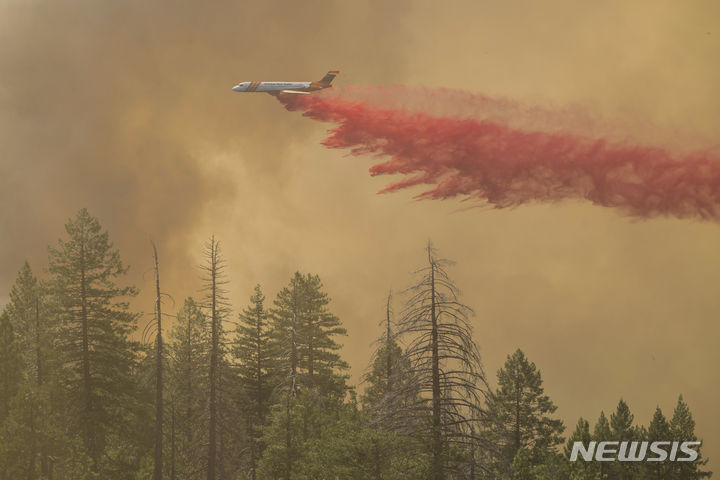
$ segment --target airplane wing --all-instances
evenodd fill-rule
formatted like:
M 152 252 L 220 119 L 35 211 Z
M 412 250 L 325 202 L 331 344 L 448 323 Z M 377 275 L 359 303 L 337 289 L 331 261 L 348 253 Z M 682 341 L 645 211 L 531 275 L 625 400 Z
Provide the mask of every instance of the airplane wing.
M 293 90 L 282 90 L 281 93 L 298 94 L 310 94 L 310 92 L 301 91 Z

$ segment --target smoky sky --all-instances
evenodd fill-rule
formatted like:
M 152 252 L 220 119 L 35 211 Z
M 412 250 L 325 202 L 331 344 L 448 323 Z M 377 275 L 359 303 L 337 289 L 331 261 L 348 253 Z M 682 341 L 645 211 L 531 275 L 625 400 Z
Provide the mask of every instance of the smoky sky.
M 613 133 L 681 146 L 692 136 L 693 147 L 719 144 L 720 106 L 720 10 L 716 2 L 637 1 L 579 2 L 468 1 L 338 1 L 190 2 L 0 0 L 0 304 L 25 257 L 43 277 L 48 245 L 63 235 L 63 224 L 83 206 L 99 218 L 132 270 L 126 279 L 144 292 L 132 304 L 137 311 L 151 311 L 151 239 L 159 245 L 163 289 L 175 298 L 164 310 L 172 313 L 185 295 L 196 294 L 203 243 L 214 233 L 228 262 L 229 292 L 236 314 L 259 282 L 271 299 L 295 270 L 318 273 L 350 335 L 340 341 L 356 381 L 367 364 L 388 289 L 396 290 L 394 310 L 402 308 L 402 291 L 423 261 L 423 247 L 430 238 L 442 255 L 458 262 L 450 271 L 476 315 L 472 321 L 488 375 L 498 371 L 507 354 L 521 347 L 542 371 L 546 390 L 570 430 L 581 415 L 594 422 L 602 409 L 608 414 L 624 396 L 639 423 L 647 425 L 657 405 L 669 416 L 680 392 L 688 400 L 714 466 L 718 457 L 720 379 L 717 374 L 720 301 L 720 231 L 715 223 L 673 219 L 633 220 L 612 210 L 574 202 L 525 206 L 500 211 L 468 210 L 456 200 L 415 202 L 415 191 L 376 195 L 394 177 L 371 177 L 367 171 L 376 160 L 322 147 L 328 126 L 289 112 L 268 95 L 236 94 L 229 89 L 241 80 L 316 81 L 328 70 L 340 69 L 339 87 L 390 86 L 468 91 L 557 112 L 589 112 Z
M 145 255 L 151 238 L 160 244 L 169 260 L 166 268 L 172 276 L 176 264 L 185 263 L 183 237 L 213 203 L 231 200 L 235 186 L 221 166 L 208 167 L 217 152 L 237 152 L 256 159 L 251 168 L 272 171 L 282 164 L 286 146 L 309 129 L 306 125 L 275 123 L 270 115 L 278 107 L 269 102 L 237 115 L 245 107 L 234 98 L 229 88 L 243 78 L 285 78 L 288 74 L 300 80 L 317 80 L 329 69 L 372 59 L 377 70 L 356 73 L 355 77 L 371 81 L 378 71 L 388 80 L 397 79 L 403 59 L 391 39 L 402 38 L 399 15 L 407 9 L 402 3 L 367 2 L 353 6 L 329 2 L 221 2 L 207 9 L 194 2 L 7 2 L 2 5 L 2 45 L 0 49 L 1 195 L 0 220 L 4 230 L 0 252 L 0 287 L 5 291 L 23 256 L 39 262 L 44 258 L 44 247 L 60 235 L 65 221 L 84 205 L 101 218 L 132 265 Z M 276 188 L 282 189 L 283 175 L 278 173 Z M 367 43 L 384 46 L 375 51 Z

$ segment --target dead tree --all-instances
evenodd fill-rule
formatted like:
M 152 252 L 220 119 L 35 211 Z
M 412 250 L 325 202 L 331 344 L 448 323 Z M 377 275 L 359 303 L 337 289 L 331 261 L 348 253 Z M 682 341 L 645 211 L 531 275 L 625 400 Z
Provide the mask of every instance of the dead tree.
M 388 394 L 385 404 L 391 411 L 387 412 L 388 425 L 402 433 L 421 436 L 429 445 L 432 458 L 430 480 L 445 480 L 449 472 L 466 468 L 447 457 L 448 448 L 454 445 L 467 451 L 472 449 L 478 440 L 473 429 L 483 415 L 481 406 L 489 391 L 469 321 L 472 310 L 458 300 L 459 291 L 446 272 L 446 267 L 452 263 L 438 257 L 432 245 L 427 244 L 427 265 L 416 272 L 420 279 L 406 291 L 408 299 L 396 326 L 396 333 L 406 345 L 402 358 L 410 380 L 402 383 Z
M 393 357 L 392 352 L 393 340 L 391 324 L 391 308 L 392 292 L 390 292 L 387 297 L 386 310 L 386 336 L 385 340 L 386 358 L 386 390 L 389 395 L 392 390 Z
M 156 303 L 155 307 L 156 313 L 156 406 L 154 466 L 153 480 L 163 480 L 163 348 L 162 325 L 161 298 L 159 271 L 159 260 L 156 245 L 152 243 L 153 249 L 155 268 Z
M 206 302 L 205 307 L 209 310 L 211 325 L 211 337 L 209 371 L 209 436 L 207 466 L 207 480 L 215 480 L 218 469 L 218 402 L 220 371 L 219 371 L 222 358 L 221 340 L 222 336 L 222 323 L 229 310 L 229 305 L 226 298 L 225 261 L 221 258 L 219 243 L 213 236 L 206 246 L 206 265 L 201 267 L 204 273 L 204 291 L 206 295 Z

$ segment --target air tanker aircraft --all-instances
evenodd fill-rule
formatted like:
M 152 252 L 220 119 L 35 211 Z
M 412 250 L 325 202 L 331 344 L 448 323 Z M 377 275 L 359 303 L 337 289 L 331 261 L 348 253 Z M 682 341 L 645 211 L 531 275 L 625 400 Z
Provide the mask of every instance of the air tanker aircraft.
M 319 81 L 315 82 L 242 82 L 232 88 L 233 91 L 240 92 L 263 92 L 273 95 L 277 95 L 281 93 L 292 94 L 308 94 L 311 92 L 332 87 L 331 83 L 335 77 L 339 74 L 339 71 L 328 71 L 326 75 Z

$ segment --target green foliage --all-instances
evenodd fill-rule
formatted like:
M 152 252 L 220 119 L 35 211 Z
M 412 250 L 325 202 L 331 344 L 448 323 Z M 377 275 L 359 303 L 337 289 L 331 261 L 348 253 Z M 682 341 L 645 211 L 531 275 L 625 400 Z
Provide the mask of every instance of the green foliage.
M 351 480 L 367 480 L 381 478 L 387 480 L 413 480 L 426 477 L 429 471 L 429 457 L 415 439 L 371 427 L 368 415 L 358 409 L 355 402 L 344 403 L 326 398 L 321 398 L 309 391 L 303 391 L 296 398 L 286 394 L 285 402 L 276 404 L 272 410 L 269 425 L 262 440 L 267 445 L 259 465 L 258 479 L 273 479 L 334 480 L 339 478 Z
M 267 311 L 264 306 L 265 298 L 260 285 L 256 285 L 254 292 L 250 299 L 250 304 L 240 313 L 232 353 L 235 359 L 239 390 L 238 395 L 241 410 L 246 419 L 245 424 L 245 433 L 248 439 L 250 449 L 247 469 L 252 473 L 256 472 L 258 459 L 262 455 L 263 445 L 259 440 L 262 435 L 262 429 L 269 411 L 273 388 L 278 382 L 277 378 L 276 355 L 271 337 Z
M 207 431 L 205 427 L 208 384 L 208 371 L 210 344 L 209 324 L 200 308 L 192 298 L 187 298 L 177 315 L 177 319 L 170 333 L 169 345 L 168 394 L 170 416 L 166 420 L 166 432 L 174 436 L 175 451 L 169 451 L 168 457 L 174 456 L 176 473 L 179 478 L 196 479 L 200 478 L 201 469 L 204 459 L 207 442 Z M 166 442 L 166 449 L 172 449 L 170 442 Z
M 51 306 L 44 287 L 40 285 L 27 260 L 21 268 L 10 293 L 10 302 L 7 309 L 11 321 L 17 333 L 18 343 L 23 356 L 23 375 L 26 380 L 39 384 L 43 382 L 43 377 L 53 373 L 55 365 L 51 365 L 54 359 L 50 352 L 53 346 L 52 341 L 52 335 L 55 329 L 55 317 L 51 311 Z
M 368 408 L 378 407 L 389 392 L 389 388 L 392 389 L 392 383 L 397 383 L 396 388 L 404 389 L 404 385 L 399 385 L 408 381 L 407 374 L 407 363 L 402 356 L 402 349 L 392 338 L 389 345 L 385 344 L 378 348 L 374 356 L 370 371 L 365 377 L 368 386 L 361 398 L 363 405 Z M 387 373 L 388 357 L 390 357 L 391 373 L 389 379 Z
M 12 401 L 10 413 L 0 430 L 0 479 L 5 480 L 20 478 L 48 478 L 51 470 L 55 479 L 93 479 L 98 477 L 90 471 L 92 463 L 85 453 L 85 449 L 79 438 L 67 432 L 64 423 L 64 413 L 56 406 L 66 403 L 58 395 L 57 387 L 47 383 L 41 387 L 30 383 L 24 383 Z
M 627 441 L 641 441 L 643 437 L 642 429 L 634 426 L 634 416 L 631 412 L 629 407 L 623 399 L 620 399 L 615 412 L 611 414 L 609 423 L 612 440 L 620 442 Z M 613 462 L 607 467 L 609 478 L 620 480 L 633 480 L 638 478 L 641 474 L 641 465 L 635 462 Z
M 52 275 L 52 291 L 57 300 L 60 319 L 59 344 L 64 359 L 63 377 L 70 399 L 67 412 L 72 427 L 83 439 L 88 454 L 93 461 L 93 471 L 100 472 L 104 454 L 114 433 L 124 434 L 123 426 L 132 413 L 126 409 L 133 405 L 136 388 L 132 374 L 136 359 L 136 347 L 128 337 L 135 329 L 137 316 L 129 311 L 128 298 L 136 294 L 135 288 L 118 286 L 115 281 L 128 271 L 109 239 L 108 233 L 103 231 L 98 220 L 82 208 L 75 218 L 66 224 L 67 239 L 59 241 L 57 247 L 50 249 L 49 270 Z
M 256 285 L 250 304 L 239 316 L 240 322 L 237 327 L 234 345 L 232 352 L 237 364 L 237 372 L 243 399 L 246 403 L 245 410 L 246 414 L 253 416 L 256 423 L 263 423 L 268 411 L 271 394 L 274 386 L 273 378 L 276 373 L 275 357 L 268 318 L 268 314 L 264 306 L 265 297 L 262 292 L 260 285 Z
M 8 313 L 5 310 L 0 316 L 0 425 L 7 417 L 10 411 L 10 404 L 12 399 L 17 393 L 20 383 L 22 368 L 21 354 Z
M 223 329 L 230 307 L 225 298 L 223 265 L 214 238 L 209 245 L 203 306 L 188 298 L 179 310 L 168 340 L 164 385 L 164 479 L 191 480 L 417 480 L 691 480 L 711 477 L 702 455 L 694 462 L 568 462 L 574 441 L 696 441 L 695 422 L 686 401 L 680 397 L 670 422 L 658 407 L 647 428 L 635 425 L 631 410 L 622 399 L 609 419 L 602 412 L 591 433 L 591 424 L 581 418 L 561 455 L 558 451 L 564 427 L 553 415 L 557 408 L 544 392 L 540 372 L 520 350 L 509 356 L 498 376 L 499 389 L 490 396 L 468 322 L 469 308 L 459 302 L 456 289 L 431 247 L 419 282 L 411 288 L 401 320 L 392 322 L 389 298 L 381 343 L 372 359 L 360 410 L 353 390 L 347 386 L 347 364 L 340 358 L 338 336 L 347 335 L 339 319 L 329 311 L 330 301 L 318 276 L 296 273 L 276 297 L 273 310 L 267 311 L 263 291 L 257 286 L 233 333 Z M 0 319 L 0 479 L 79 480 L 146 480 L 153 476 L 153 384 L 155 349 L 131 341 L 137 321 L 128 304 L 136 289 L 117 285 L 127 269 L 97 220 L 82 209 L 66 226 L 67 237 L 50 249 L 49 282 L 39 282 L 28 263 L 23 264 Z
M 673 440 L 672 433 L 669 424 L 660 407 L 657 407 L 647 431 L 647 436 L 646 438 L 648 442 Z M 667 461 L 661 462 L 654 462 L 645 466 L 645 476 L 647 480 L 669 480 L 670 474 L 671 463 Z
M 590 430 L 590 423 L 581 417 L 578 422 L 575 430 L 572 435 L 568 438 L 564 452 L 566 461 L 570 459 L 572 448 L 575 442 L 581 442 L 587 447 L 593 439 Z M 599 470 L 597 462 L 585 462 L 581 457 L 575 462 L 569 462 L 568 470 L 571 479 L 592 479 L 599 475 Z
M 342 346 L 336 342 L 335 337 L 348 334 L 339 319 L 328 310 L 330 299 L 323 290 L 323 286 L 319 276 L 296 272 L 287 286 L 278 293 L 272 312 L 273 318 L 273 337 L 279 357 L 279 369 L 286 376 L 288 388 L 294 389 L 305 388 L 315 389 L 324 396 L 344 397 L 347 389 L 346 385 L 348 364 L 337 353 Z
M 698 441 L 695 431 L 695 422 L 689 408 L 682 395 L 680 395 L 670 423 L 670 431 L 673 440 L 678 442 L 691 441 Z M 712 472 L 704 470 L 703 467 L 708 463 L 708 459 L 704 459 L 701 454 L 695 462 L 675 462 L 671 463 L 670 476 L 673 480 L 691 480 L 705 478 L 709 478 L 712 474 Z
M 509 355 L 504 366 L 498 373 L 499 387 L 488 403 L 488 418 L 486 422 L 490 437 L 500 450 L 495 468 L 499 472 L 508 472 L 520 449 L 524 450 L 523 456 L 528 456 L 532 464 L 542 464 L 547 457 L 554 453 L 556 447 L 562 443 L 562 433 L 564 429 L 563 422 L 550 416 L 558 409 L 544 392 L 541 375 L 534 363 L 529 362 L 522 351 L 518 349 L 515 353 Z
M 408 480 L 426 477 L 429 471 L 429 456 L 425 454 L 417 455 L 418 447 L 412 439 L 369 427 L 367 415 L 357 409 L 357 404 L 350 403 L 341 406 L 336 417 L 331 419 L 324 424 L 319 436 L 308 440 L 305 445 L 305 452 L 300 462 L 299 469 L 302 478 L 324 480 L 333 480 L 337 478 L 353 480 L 372 480 L 380 478 L 387 480 Z

